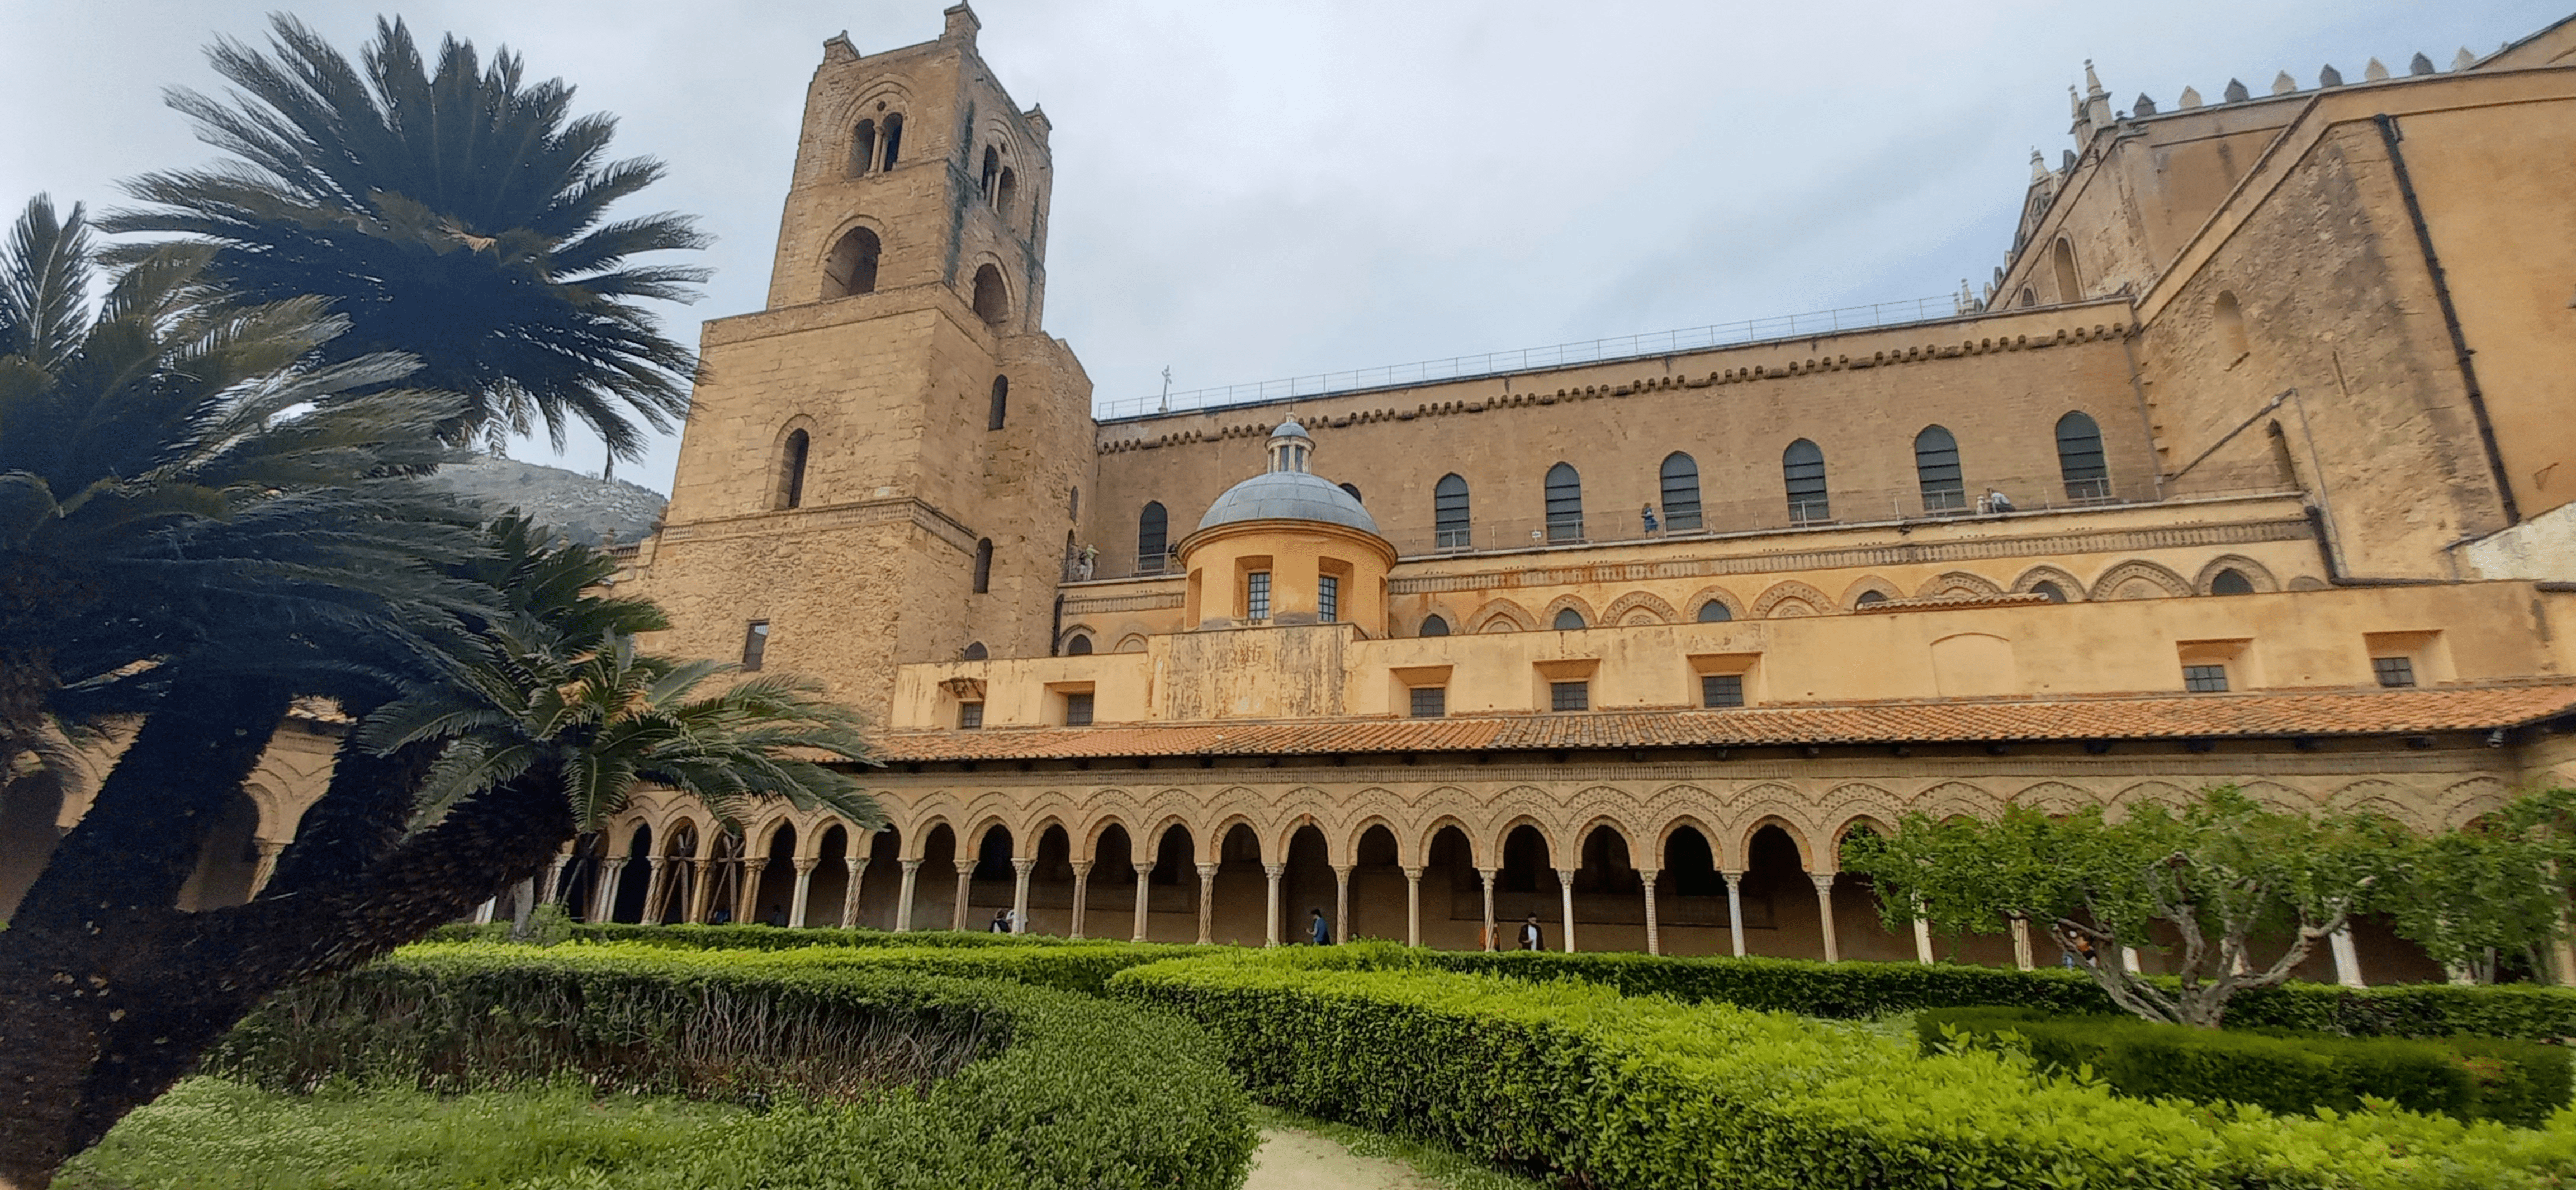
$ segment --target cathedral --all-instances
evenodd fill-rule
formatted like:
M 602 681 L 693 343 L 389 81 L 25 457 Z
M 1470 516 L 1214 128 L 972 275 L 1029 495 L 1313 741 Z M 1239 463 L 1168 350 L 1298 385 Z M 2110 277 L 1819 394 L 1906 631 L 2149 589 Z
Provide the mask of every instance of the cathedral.
M 2301 812 L 2380 811 L 2424 830 L 2466 822 L 2522 790 L 2576 779 L 2576 472 L 2576 198 L 2576 19 L 2479 56 L 2121 103 L 2087 72 L 2060 158 L 2033 157 L 2010 252 L 1984 289 L 1932 308 L 1600 358 L 1105 415 L 1071 346 L 1043 329 L 1052 169 L 1048 115 L 1016 104 L 977 52 L 978 18 L 961 3 L 934 42 L 870 52 L 833 37 L 811 79 L 765 309 L 709 321 L 671 500 L 657 533 L 622 549 L 617 592 L 656 599 L 675 623 L 652 648 L 810 676 L 869 716 L 882 765 L 863 776 L 890 819 L 879 831 L 780 806 L 728 833 L 682 800 L 646 797 L 591 855 L 558 863 L 549 890 L 591 918 L 927 929 L 1010 924 L 1054 935 L 1264 944 L 1300 939 L 1318 912 L 1336 935 L 1472 949 L 1535 919 L 1551 949 L 2050 965 L 2026 934 L 1946 938 L 1886 929 L 1864 880 L 1837 872 L 1841 840 L 1903 818 L 2176 801 L 2222 783 Z M 2419 951 L 2365 920 L 2302 973 L 2352 983 L 2440 978 Z

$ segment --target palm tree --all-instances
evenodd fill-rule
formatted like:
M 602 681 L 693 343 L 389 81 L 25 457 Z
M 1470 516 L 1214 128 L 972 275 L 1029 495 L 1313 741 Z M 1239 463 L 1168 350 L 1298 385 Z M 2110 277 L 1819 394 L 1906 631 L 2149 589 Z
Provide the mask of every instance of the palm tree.
M 450 442 L 529 431 L 541 420 L 559 451 L 569 422 L 584 422 L 605 441 L 611 461 L 639 458 L 645 438 L 629 418 L 662 432 L 685 414 L 692 353 L 662 334 L 640 300 L 693 301 L 705 269 L 633 262 L 640 255 L 707 244 L 688 217 L 666 213 L 610 221 L 607 209 L 663 176 L 653 159 L 606 159 L 614 118 L 570 115 L 573 89 L 558 79 L 525 85 L 521 59 L 504 49 L 483 65 L 470 42 L 444 39 L 433 75 L 404 23 L 380 21 L 359 68 L 296 19 L 272 17 L 271 56 L 227 38 L 208 50 L 215 69 L 238 88 L 230 101 L 174 90 L 170 103 L 195 120 L 201 138 L 236 158 L 213 168 L 148 174 L 129 185 L 150 206 L 106 219 L 109 231 L 171 234 L 214 249 L 212 276 L 256 302 L 320 294 L 351 326 L 327 351 L 333 359 L 392 349 L 423 362 L 415 383 L 467 395 L 468 404 L 439 428 Z

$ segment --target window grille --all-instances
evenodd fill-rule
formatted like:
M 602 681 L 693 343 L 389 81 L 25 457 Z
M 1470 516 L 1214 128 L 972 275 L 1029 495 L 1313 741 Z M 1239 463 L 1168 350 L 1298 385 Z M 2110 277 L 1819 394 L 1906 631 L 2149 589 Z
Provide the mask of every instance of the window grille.
M 1329 575 L 1319 577 L 1318 590 L 1318 617 L 1321 622 L 1328 623 L 1336 622 L 1338 618 L 1338 577 Z
M 2081 412 L 2069 412 L 2058 420 L 2055 430 L 2061 473 L 2068 499 L 2080 502 L 2104 501 L 2112 497 L 2099 425 L 2088 415 Z
M 1703 675 L 1701 682 L 1704 707 L 1714 708 L 1739 707 L 1744 705 L 1743 675 L 1735 674 L 1720 675 Z
M 1828 494 L 1825 458 L 1820 448 L 1810 440 L 1801 439 L 1790 444 L 1783 454 L 1783 473 L 1791 525 L 1796 526 L 1825 522 L 1832 519 Z
M 1445 550 L 1469 548 L 1472 543 L 1470 513 L 1469 488 L 1463 478 L 1453 473 L 1445 476 L 1435 486 L 1434 494 L 1435 516 L 1435 548 Z
M 1445 717 L 1445 687 L 1416 687 L 1410 689 L 1410 717 Z
M 2184 669 L 2186 691 L 2198 693 L 2213 692 L 2227 692 L 2229 688 L 2227 671 L 2225 665 L 2186 665 Z
M 1546 522 L 1546 540 L 1551 541 L 1581 541 L 1584 536 L 1581 484 L 1578 472 L 1568 464 L 1560 462 L 1551 467 L 1546 474 L 1544 487 Z
M 1664 459 L 1660 469 L 1660 484 L 1665 530 L 1670 531 L 1696 530 L 1703 527 L 1699 472 L 1694 459 L 1687 453 L 1675 452 Z
M 2394 688 L 2415 687 L 2417 683 L 2411 658 L 2400 656 L 2372 658 L 2372 663 L 2376 680 L 2380 686 Z
M 1956 440 L 1944 427 L 1933 425 L 1922 430 L 1915 439 L 1915 455 L 1923 507 L 1927 514 L 1962 510 L 1967 507 L 1962 468 Z
M 983 727 L 984 704 L 980 702 L 964 702 L 959 705 L 958 726 L 960 730 L 975 730 Z
M 1247 576 L 1247 605 L 1246 618 L 1250 620 L 1267 620 L 1270 616 L 1271 594 L 1271 573 L 1267 571 L 1254 571 Z
M 1588 711 L 1588 681 L 1550 682 L 1551 710 L 1557 712 Z
M 1149 502 L 1140 513 L 1139 522 L 1136 567 L 1138 574 L 1159 573 L 1164 569 L 1167 550 L 1168 513 L 1160 502 Z
M 1065 715 L 1065 726 L 1087 726 L 1093 724 L 1094 695 L 1088 691 L 1066 694 Z

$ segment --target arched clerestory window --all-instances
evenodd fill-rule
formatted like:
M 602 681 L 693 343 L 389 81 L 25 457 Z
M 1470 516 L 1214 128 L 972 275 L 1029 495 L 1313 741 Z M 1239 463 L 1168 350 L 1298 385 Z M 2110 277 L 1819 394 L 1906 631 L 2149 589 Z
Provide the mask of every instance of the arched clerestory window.
M 836 244 L 825 263 L 822 296 L 826 300 L 869 293 L 875 290 L 882 247 L 878 236 L 867 227 L 852 228 Z
M 1728 622 L 1732 620 L 1732 610 L 1723 600 L 1712 598 L 1701 604 L 1696 615 L 1697 622 L 1705 623 Z
M 869 173 L 874 163 L 878 140 L 877 123 L 872 119 L 860 121 L 854 130 L 847 170 L 848 176 L 857 177 Z
M 773 506 L 779 509 L 793 509 L 801 507 L 810 447 L 810 435 L 802 428 L 789 432 L 783 445 Z
M 1461 476 L 1451 473 L 1441 478 L 1434 487 L 1435 525 L 1435 548 L 1443 550 L 1466 549 L 1472 546 L 1469 486 Z
M 2232 291 L 2223 291 L 2214 299 L 2212 308 L 2213 326 L 2218 338 L 2223 356 L 2229 367 L 2250 354 L 2250 342 L 2240 301 Z
M 1963 475 L 1958 447 L 1954 436 L 1942 426 L 1932 425 L 1919 432 L 1914 441 L 1915 459 L 1924 511 L 1929 514 L 1961 510 L 1967 505 Z
M 1585 537 L 1580 474 L 1569 464 L 1561 462 L 1552 466 L 1546 474 L 1544 486 L 1545 534 L 1548 541 L 1580 541 Z
M 1095 651 L 1092 639 L 1086 634 L 1076 633 L 1066 642 L 1065 653 L 1069 656 L 1081 656 L 1090 655 Z
M 2073 411 L 2061 416 L 2055 427 L 2058 459 L 2068 499 L 2081 502 L 2107 500 L 2111 495 L 2101 434 L 2096 420 L 2083 412 Z
M 991 385 L 988 430 L 1001 430 L 1006 426 L 1009 383 L 1006 375 L 997 375 Z
M 1587 625 L 1581 612 L 1574 608 L 1568 607 L 1559 610 L 1554 617 L 1551 626 L 1555 631 L 1572 631 L 1585 629 Z
M 988 593 L 990 588 L 994 549 L 993 542 L 988 538 L 978 540 L 975 549 L 972 578 L 972 592 L 978 594 Z
M 2051 261 L 2057 292 L 2057 301 L 2061 303 L 2077 301 L 2082 296 L 2079 284 L 2075 255 L 2070 241 L 2063 236 L 2054 241 L 2051 252 Z
M 1694 530 L 1702 527 L 1699 472 L 1694 459 L 1688 453 L 1674 452 L 1664 459 L 1659 469 L 1660 488 L 1664 528 L 1669 531 Z
M 1830 521 L 1831 517 L 1825 457 L 1818 445 L 1804 438 L 1792 442 L 1783 453 L 1783 473 L 1790 521 L 1793 526 Z
M 1451 629 L 1446 619 L 1438 614 L 1429 615 L 1422 623 L 1418 635 L 1422 637 L 1444 637 L 1450 635 Z
M 1165 568 L 1167 549 L 1168 515 L 1164 505 L 1157 501 L 1146 504 L 1139 515 L 1136 560 L 1137 573 L 1159 573 Z

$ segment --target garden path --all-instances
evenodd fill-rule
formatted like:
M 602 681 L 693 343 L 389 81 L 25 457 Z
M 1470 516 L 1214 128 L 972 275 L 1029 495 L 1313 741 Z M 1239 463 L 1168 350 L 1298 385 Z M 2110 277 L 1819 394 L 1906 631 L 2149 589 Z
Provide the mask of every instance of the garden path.
M 1260 1145 L 1245 1190 L 1438 1190 L 1438 1184 L 1420 1175 L 1406 1163 L 1388 1158 L 1360 1156 L 1327 1137 L 1296 1129 L 1262 1128 Z

